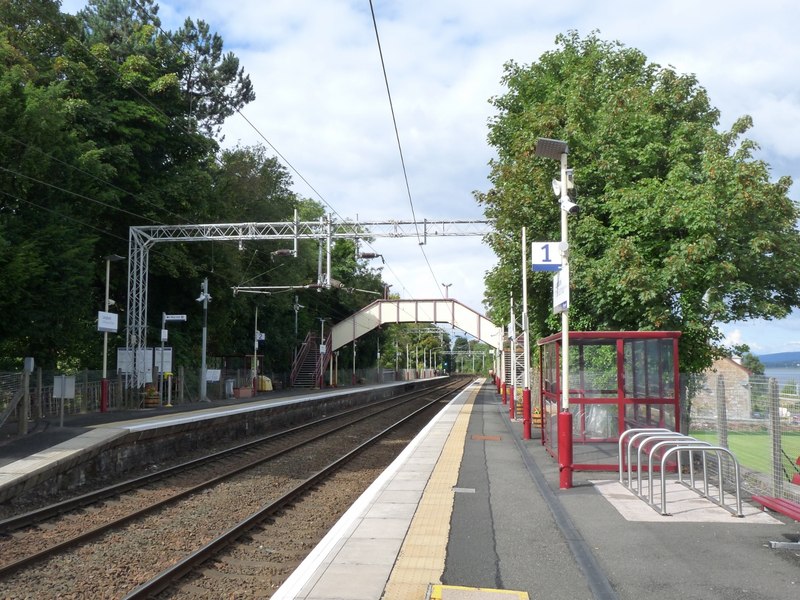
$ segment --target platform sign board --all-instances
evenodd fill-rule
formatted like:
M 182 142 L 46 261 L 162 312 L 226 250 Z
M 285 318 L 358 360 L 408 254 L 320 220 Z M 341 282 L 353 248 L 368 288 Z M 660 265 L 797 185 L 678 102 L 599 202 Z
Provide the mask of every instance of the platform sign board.
M 98 311 L 98 326 L 97 330 L 100 332 L 116 333 L 118 330 L 118 314 L 104 311 Z
M 561 313 L 566 311 L 569 306 L 569 270 L 568 269 L 563 269 L 556 273 L 553 282 L 553 313 Z
M 183 321 L 183 322 L 187 321 L 187 315 L 183 314 L 169 314 L 163 313 L 163 320 L 166 322 L 179 321 Z
M 152 369 L 153 365 L 154 349 L 151 347 L 137 350 L 137 358 L 136 362 L 138 373 L 137 380 L 149 383 L 153 383 L 153 373 Z M 117 370 L 122 373 L 131 374 L 134 372 L 133 350 L 126 348 L 117 348 Z
M 219 382 L 221 378 L 221 369 L 206 369 L 206 382 Z
M 562 255 L 559 242 L 532 242 L 531 247 L 531 262 L 533 271 L 559 271 L 561 268 L 561 260 Z
M 163 364 L 162 361 L 162 348 L 157 347 L 153 349 L 154 355 L 154 364 L 163 372 L 172 372 L 173 362 L 172 360 L 173 356 L 172 347 L 167 347 L 163 348 Z
M 75 376 L 58 375 L 54 377 L 53 384 L 53 397 L 61 399 L 75 399 Z

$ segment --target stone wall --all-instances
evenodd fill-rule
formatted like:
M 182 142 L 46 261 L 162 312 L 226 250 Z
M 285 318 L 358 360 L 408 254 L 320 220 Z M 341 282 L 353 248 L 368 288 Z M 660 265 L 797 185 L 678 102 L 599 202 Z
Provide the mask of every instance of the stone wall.
M 716 361 L 705 374 L 705 379 L 692 402 L 692 416 L 700 418 L 708 418 L 717 416 L 717 392 L 720 385 L 724 386 L 725 406 L 728 420 L 750 419 L 752 408 L 749 370 L 728 357 Z

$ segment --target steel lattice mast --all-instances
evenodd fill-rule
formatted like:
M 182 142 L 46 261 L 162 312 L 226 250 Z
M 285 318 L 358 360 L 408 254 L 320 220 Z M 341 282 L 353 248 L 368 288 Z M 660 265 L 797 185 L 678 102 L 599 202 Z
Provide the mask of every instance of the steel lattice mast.
M 133 363 L 132 387 L 144 386 L 146 374 L 140 367 L 144 360 L 147 341 L 147 316 L 148 294 L 149 252 L 156 243 L 167 243 L 217 241 L 265 241 L 294 240 L 296 250 L 298 240 L 327 240 L 329 249 L 332 240 L 367 238 L 418 238 L 420 244 L 426 244 L 429 238 L 464 236 L 485 236 L 493 230 L 488 220 L 460 220 L 446 221 L 440 220 L 404 221 L 400 220 L 378 221 L 333 221 L 329 216 L 318 221 L 301 221 L 271 222 L 138 226 L 129 228 L 128 277 L 128 308 L 126 324 L 126 347 L 130 350 Z M 330 287 L 330 264 L 325 286 Z

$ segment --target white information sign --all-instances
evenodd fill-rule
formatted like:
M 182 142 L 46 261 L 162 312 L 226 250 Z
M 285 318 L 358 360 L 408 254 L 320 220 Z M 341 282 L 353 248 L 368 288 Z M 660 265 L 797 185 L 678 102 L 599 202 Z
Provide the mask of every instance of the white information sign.
M 150 384 L 153 380 L 152 365 L 153 367 L 153 348 L 148 348 L 141 350 L 137 350 L 136 369 L 140 378 Z M 131 374 L 134 370 L 134 354 L 133 350 L 122 348 L 117 348 L 117 370 L 123 373 Z
M 172 372 L 173 364 L 173 351 L 171 347 L 165 347 L 163 350 L 163 373 Z M 162 349 L 158 347 L 153 349 L 154 353 L 154 365 L 161 370 L 162 368 Z
M 219 382 L 221 377 L 221 369 L 206 369 L 206 382 Z
M 556 274 L 553 281 L 553 313 L 561 313 L 566 311 L 569 306 L 569 273 L 568 268 L 558 271 Z
M 561 268 L 562 255 L 559 242 L 532 242 L 531 247 L 531 262 L 533 271 L 559 271 Z
M 167 314 L 163 314 L 163 319 L 165 322 L 174 321 L 187 321 L 187 315 L 183 314 Z
M 116 333 L 118 330 L 118 315 L 114 313 L 102 311 L 98 311 L 98 331 L 103 332 Z
M 53 384 L 53 398 L 74 399 L 75 397 L 75 375 L 70 376 L 55 376 Z

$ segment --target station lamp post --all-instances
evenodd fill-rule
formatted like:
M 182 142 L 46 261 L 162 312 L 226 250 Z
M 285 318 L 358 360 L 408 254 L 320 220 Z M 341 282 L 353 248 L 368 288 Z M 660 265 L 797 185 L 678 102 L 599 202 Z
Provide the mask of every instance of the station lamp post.
M 569 300 L 561 308 L 562 330 L 562 350 L 561 405 L 558 417 L 558 458 L 560 474 L 560 489 L 572 488 L 572 441 L 572 414 L 569 407 L 569 329 L 568 310 Z M 561 206 L 560 215 L 562 266 L 559 274 L 561 283 L 569 290 L 568 238 L 567 215 L 577 210 L 577 205 L 570 201 L 568 193 L 568 146 L 565 141 L 540 137 L 536 142 L 535 155 L 542 157 L 560 161 L 560 181 L 553 183 L 553 190 L 558 192 Z
M 530 336 L 528 314 L 527 273 L 528 268 L 527 249 L 526 228 L 522 227 L 522 301 L 523 307 L 522 317 L 523 339 L 523 391 L 522 395 L 523 401 L 523 439 L 527 440 L 531 439 L 531 401 L 530 378 Z
M 208 290 L 208 278 L 205 278 L 202 284 L 201 292 L 196 301 L 203 303 L 203 314 L 202 342 L 200 394 L 200 402 L 208 402 L 207 393 L 207 365 L 206 360 L 207 338 L 207 328 L 208 302 L 212 300 Z
M 328 350 L 325 341 L 325 332 L 324 323 L 330 318 L 324 317 L 317 317 L 321 323 L 321 332 L 319 348 L 319 374 L 318 385 L 321 390 L 324 386 L 324 372 L 322 369 L 323 361 Z
M 105 413 L 108 409 L 109 391 L 109 382 L 107 376 L 108 331 L 104 330 L 102 366 L 101 394 L 100 405 L 100 411 Z M 109 297 L 110 263 L 124 260 L 125 257 L 114 254 L 105 257 L 106 266 L 105 273 L 105 291 L 104 312 L 108 313 L 111 301 Z

